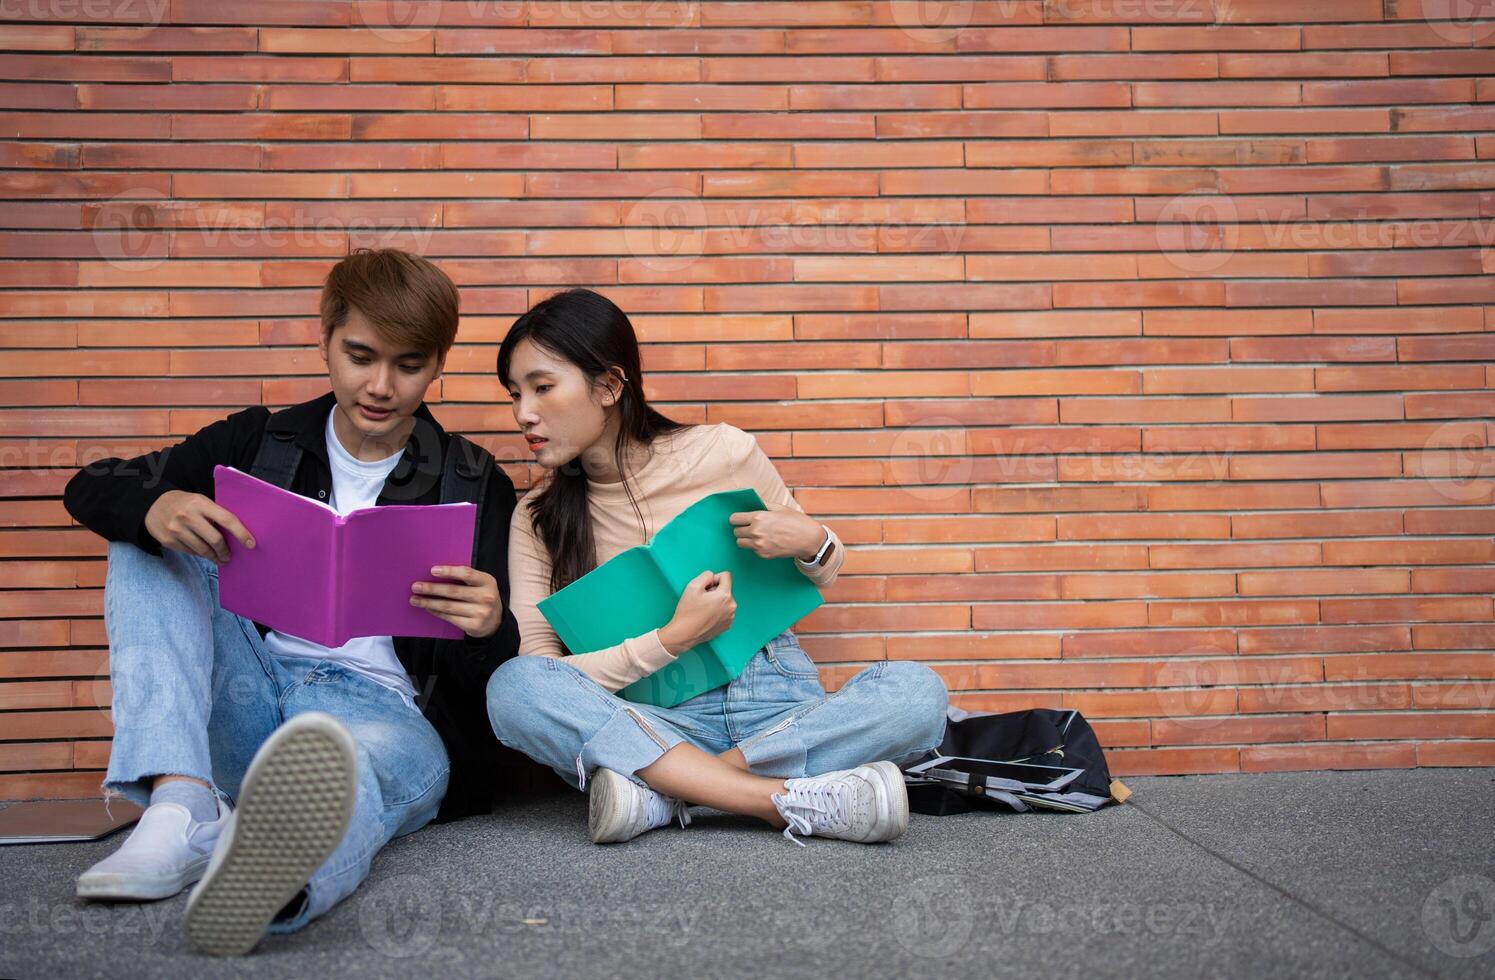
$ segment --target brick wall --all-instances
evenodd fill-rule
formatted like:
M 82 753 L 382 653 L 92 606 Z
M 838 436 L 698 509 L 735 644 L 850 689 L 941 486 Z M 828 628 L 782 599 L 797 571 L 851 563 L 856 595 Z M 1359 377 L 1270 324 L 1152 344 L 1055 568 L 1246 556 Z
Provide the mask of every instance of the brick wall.
M 0 26 L 0 508 L 0 798 L 94 793 L 110 737 L 101 540 L 71 525 L 57 494 L 82 462 L 160 447 L 245 404 L 287 405 L 324 390 L 313 321 L 318 284 L 334 260 L 359 244 L 398 244 L 436 258 L 463 287 L 462 337 L 431 400 L 441 421 L 494 449 L 521 490 L 534 478 L 491 368 L 496 345 L 511 318 L 556 287 L 585 283 L 617 299 L 641 330 L 651 395 L 670 415 L 753 430 L 809 512 L 830 520 L 855 550 L 827 603 L 799 628 L 831 686 L 880 657 L 931 661 L 967 709 L 1076 706 L 1095 720 L 1120 774 L 1495 763 L 1491 481 L 1495 286 L 1488 254 L 1495 170 L 1495 5 L 1463 0 L 1140 0 L 988 3 L 332 2 L 181 0 L 4 0 Z

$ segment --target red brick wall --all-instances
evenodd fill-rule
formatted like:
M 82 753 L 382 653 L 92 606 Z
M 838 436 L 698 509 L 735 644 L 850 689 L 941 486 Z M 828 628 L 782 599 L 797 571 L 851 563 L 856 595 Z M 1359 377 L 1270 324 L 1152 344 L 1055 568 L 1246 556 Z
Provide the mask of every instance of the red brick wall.
M 496 343 L 515 314 L 560 285 L 599 287 L 632 314 L 645 342 L 650 393 L 670 415 L 753 430 L 809 511 L 830 520 L 855 550 L 827 605 L 800 627 L 830 685 L 879 657 L 935 662 L 962 707 L 1077 706 L 1096 721 L 1119 773 L 1495 763 L 1491 481 L 1491 193 L 1495 186 L 1495 10 L 1464 0 L 1144 0 L 970 3 L 460 2 L 413 4 L 192 0 L 13 0 L 0 6 L 0 189 L 0 377 L 0 798 L 94 792 L 110 735 L 101 594 L 103 541 L 71 525 L 57 494 L 83 461 L 158 448 L 246 403 L 289 404 L 323 390 L 313 317 L 318 283 L 331 263 L 357 244 L 396 243 L 437 258 L 464 289 L 462 338 L 432 399 L 443 422 L 491 446 L 521 489 L 533 478 L 491 370 Z

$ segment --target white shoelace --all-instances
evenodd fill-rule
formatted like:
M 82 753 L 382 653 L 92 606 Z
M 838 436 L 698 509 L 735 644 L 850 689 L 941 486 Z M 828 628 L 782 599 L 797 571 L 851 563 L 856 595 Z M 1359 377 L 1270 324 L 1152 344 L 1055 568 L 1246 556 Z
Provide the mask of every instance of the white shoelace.
M 787 824 L 782 835 L 802 847 L 806 845 L 794 835 L 796 831 L 803 836 L 811 835 L 815 827 L 815 818 L 820 816 L 822 826 L 829 824 L 845 825 L 848 821 L 849 793 L 844 785 L 833 783 L 824 783 L 790 789 L 787 794 L 776 794 L 771 797 Z
M 681 827 L 686 827 L 691 821 L 687 805 L 684 801 L 668 797 L 654 790 L 649 797 L 648 804 L 647 821 L 649 826 L 660 826 L 674 819 L 678 819 Z

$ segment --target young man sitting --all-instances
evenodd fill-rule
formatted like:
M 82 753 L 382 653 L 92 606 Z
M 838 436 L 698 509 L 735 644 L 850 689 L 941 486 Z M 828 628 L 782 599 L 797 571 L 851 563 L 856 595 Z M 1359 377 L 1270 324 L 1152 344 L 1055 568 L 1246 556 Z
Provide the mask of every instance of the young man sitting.
M 99 900 L 162 900 L 199 881 L 188 901 L 186 931 L 194 947 L 218 955 L 244 954 L 266 932 L 296 931 L 350 894 L 367 875 L 374 855 L 386 842 L 428 824 L 490 810 L 499 752 L 486 714 L 485 685 L 494 668 L 517 652 L 518 630 L 508 607 L 507 534 L 516 499 L 513 484 L 487 452 L 443 431 L 422 400 L 439 374 L 458 330 L 458 294 L 449 278 L 428 261 L 393 249 L 357 252 L 334 266 L 322 290 L 320 352 L 327 365 L 331 392 L 276 414 L 256 405 L 209 425 L 174 446 L 130 460 L 109 459 L 83 468 L 66 486 L 64 501 L 74 519 L 109 540 L 105 601 L 115 733 L 104 788 L 147 808 L 123 846 L 78 878 L 78 895 Z M 254 473 L 257 460 L 288 489 L 344 512 L 375 505 L 439 503 L 456 466 L 480 502 L 473 566 L 437 566 L 428 582 L 413 583 L 410 601 L 463 631 L 461 640 L 372 635 L 333 649 L 271 629 L 220 608 L 217 570 L 235 548 L 254 548 L 253 531 L 213 500 L 215 464 Z

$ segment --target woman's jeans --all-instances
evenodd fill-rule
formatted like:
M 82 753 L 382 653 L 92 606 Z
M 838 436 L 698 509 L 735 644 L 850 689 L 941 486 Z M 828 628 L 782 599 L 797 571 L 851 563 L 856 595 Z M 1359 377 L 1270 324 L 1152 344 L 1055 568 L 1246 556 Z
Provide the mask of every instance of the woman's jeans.
M 862 670 L 832 695 L 823 690 L 815 667 L 792 632 L 785 630 L 758 651 L 735 680 L 669 708 L 632 703 L 611 693 L 563 658 L 525 654 L 504 662 L 491 677 L 487 688 L 490 721 L 499 740 L 550 767 L 575 788 L 584 789 L 588 773 L 601 766 L 645 784 L 636 774 L 677 743 L 688 742 L 713 755 L 738 747 L 754 774 L 785 778 L 822 774 L 881 760 L 910 764 L 943 741 L 948 696 L 940 676 L 928 667 L 914 662 L 884 661 Z
M 356 747 L 357 795 L 350 827 L 336 850 L 311 878 L 304 905 L 294 916 L 272 922 L 271 932 L 293 932 L 353 892 L 368 873 L 373 856 L 389 840 L 421 828 L 435 816 L 448 785 L 449 765 L 444 745 L 428 721 L 399 693 L 335 662 L 270 656 L 253 622 L 219 607 L 217 566 L 209 560 L 167 549 L 158 558 L 127 542 L 109 544 L 104 617 L 109 641 L 114 737 L 104 787 L 106 797 L 118 793 L 143 806 L 148 805 L 151 777 L 170 773 L 204 780 L 232 802 L 256 750 L 283 721 L 307 711 L 326 712 L 348 728 Z

